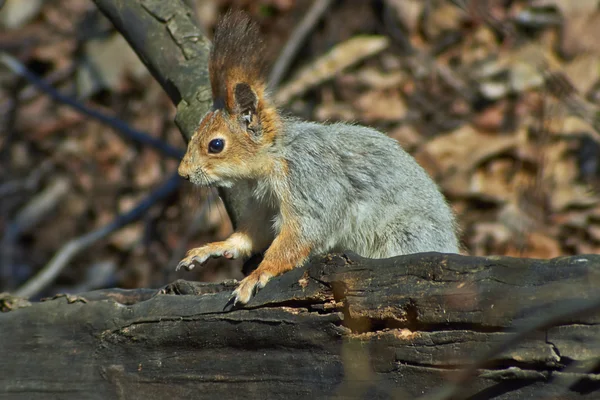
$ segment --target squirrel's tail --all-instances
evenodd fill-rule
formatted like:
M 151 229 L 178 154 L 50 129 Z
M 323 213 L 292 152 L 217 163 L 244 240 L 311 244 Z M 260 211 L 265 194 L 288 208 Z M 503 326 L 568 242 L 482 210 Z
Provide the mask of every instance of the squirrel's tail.
M 213 98 L 215 108 L 225 108 L 230 111 L 234 111 L 235 105 L 234 92 L 237 84 L 242 83 L 249 85 L 254 91 L 259 99 L 263 97 L 266 87 L 264 76 L 265 47 L 259 32 L 258 26 L 245 14 L 240 11 L 229 11 L 217 25 L 210 54 L 209 69 Z

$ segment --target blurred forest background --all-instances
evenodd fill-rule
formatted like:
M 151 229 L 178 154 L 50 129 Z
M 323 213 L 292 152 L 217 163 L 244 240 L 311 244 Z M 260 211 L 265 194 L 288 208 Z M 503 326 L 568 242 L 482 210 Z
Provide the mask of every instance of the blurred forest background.
M 583 253 L 600 253 L 600 179 L 597 104 L 600 100 L 600 13 L 597 0 L 490 0 L 486 1 L 414 0 L 310 0 L 187 0 L 210 38 L 218 17 L 231 7 L 245 9 L 259 24 L 268 44 L 270 65 L 278 65 L 270 77 L 276 102 L 284 112 L 315 121 L 352 121 L 377 128 L 397 139 L 437 181 L 458 215 L 465 254 L 548 258 Z M 38 285 L 26 293 L 41 296 L 61 292 L 79 292 L 105 287 L 160 287 L 178 278 L 212 281 L 242 277 L 240 261 L 215 260 L 191 272 L 173 270 L 187 249 L 227 237 L 232 227 L 215 190 L 193 188 L 189 182 L 169 180 L 179 163 L 163 149 L 186 148 L 173 121 L 176 109 L 128 45 L 89 0 L 0 0 L 0 291 L 13 291 L 34 279 Z M 162 151 L 122 135 L 132 129 L 147 134 Z M 307 36 L 301 41 L 297 27 L 304 25 Z M 296 51 L 281 52 L 290 43 L 298 45 Z M 36 277 L 40 270 L 53 273 Z

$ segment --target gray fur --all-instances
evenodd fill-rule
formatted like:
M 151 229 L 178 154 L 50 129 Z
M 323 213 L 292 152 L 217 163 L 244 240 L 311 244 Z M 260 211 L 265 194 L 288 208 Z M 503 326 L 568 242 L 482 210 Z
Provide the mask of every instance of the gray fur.
M 313 248 L 312 254 L 320 254 L 333 251 L 350 250 L 368 258 L 382 258 L 411 253 L 431 251 L 458 253 L 455 221 L 451 210 L 435 183 L 410 155 L 403 150 L 397 141 L 373 129 L 360 126 L 339 123 L 328 125 L 285 119 L 283 131 L 269 151 L 276 158 L 285 160 L 288 167 L 286 184 L 292 196 L 291 203 L 305 239 Z M 272 182 L 258 182 L 254 201 L 279 192 Z M 275 212 L 273 227 L 276 235 L 281 224 L 280 218 Z

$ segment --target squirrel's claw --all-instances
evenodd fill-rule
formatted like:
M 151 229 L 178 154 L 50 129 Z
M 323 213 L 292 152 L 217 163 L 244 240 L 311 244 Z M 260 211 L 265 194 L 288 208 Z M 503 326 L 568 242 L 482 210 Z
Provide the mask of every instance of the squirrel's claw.
M 183 261 L 184 260 L 180 261 L 176 267 L 176 269 L 174 270 L 178 271 L 182 268 L 181 267 L 185 266 L 185 262 Z
M 238 286 L 233 292 L 231 298 L 234 298 L 233 305 L 242 304 L 247 304 L 251 298 L 257 291 L 265 286 L 272 276 L 271 274 L 263 272 L 259 272 L 256 269 L 254 272 L 242 280 Z
M 243 304 L 241 305 L 247 304 L 250 299 L 254 293 L 255 289 L 255 285 L 249 284 L 242 286 L 242 283 L 240 283 L 240 286 L 233 291 L 231 297 L 233 300 L 233 307 L 237 306 L 239 304 Z
M 181 267 L 185 267 L 188 271 L 193 269 L 196 264 L 200 266 L 205 265 L 210 257 L 214 257 L 221 256 L 220 254 L 216 254 L 209 252 L 206 248 L 202 247 L 188 251 L 185 258 L 179 262 L 176 268 L 177 272 Z
M 205 264 L 208 258 L 204 260 L 202 260 L 202 258 L 195 256 L 191 257 L 187 257 L 181 261 L 180 262 L 176 267 L 176 271 L 179 271 L 181 267 L 185 267 L 188 271 L 192 270 L 195 266 L 197 264 L 201 266 Z
M 197 265 L 201 266 L 206 264 L 210 258 L 224 257 L 228 259 L 235 259 L 239 257 L 240 253 L 237 249 L 224 246 L 220 244 L 212 244 L 189 250 L 186 254 L 186 257 L 180 261 L 176 268 L 177 272 L 182 266 L 189 270 L 193 269 Z

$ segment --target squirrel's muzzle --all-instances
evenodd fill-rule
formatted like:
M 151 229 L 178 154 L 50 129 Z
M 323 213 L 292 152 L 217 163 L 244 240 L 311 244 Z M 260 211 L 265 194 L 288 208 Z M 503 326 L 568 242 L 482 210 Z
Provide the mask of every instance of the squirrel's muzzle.
M 187 180 L 191 179 L 190 178 L 189 168 L 185 165 L 185 161 L 182 161 L 179 165 L 178 170 L 178 174 L 183 178 Z

